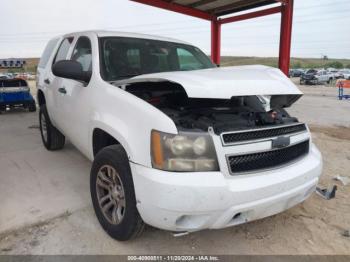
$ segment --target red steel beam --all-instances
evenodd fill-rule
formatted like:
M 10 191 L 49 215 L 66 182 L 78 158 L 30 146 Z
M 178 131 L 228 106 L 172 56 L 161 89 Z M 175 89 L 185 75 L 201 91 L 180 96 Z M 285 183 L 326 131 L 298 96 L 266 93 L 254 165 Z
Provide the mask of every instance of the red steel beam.
M 288 0 L 282 5 L 281 16 L 281 27 L 280 38 L 279 61 L 279 67 L 281 71 L 288 75 L 289 68 L 290 64 L 290 55 L 291 45 L 292 31 L 293 9 L 293 0 Z
M 132 1 L 152 6 L 183 14 L 207 20 L 216 20 L 216 16 L 208 14 L 208 13 L 193 8 L 180 5 L 175 3 L 169 2 L 167 2 L 163 0 L 130 0 Z
M 235 16 L 222 19 L 219 19 L 219 22 L 222 24 L 230 23 L 245 20 L 255 18 L 268 15 L 279 13 L 282 11 L 282 6 L 278 6 L 278 7 L 271 8 L 258 11 L 240 15 Z
M 214 63 L 218 65 L 220 64 L 221 48 L 221 25 L 218 20 L 212 20 L 211 23 L 211 58 L 213 62 Z

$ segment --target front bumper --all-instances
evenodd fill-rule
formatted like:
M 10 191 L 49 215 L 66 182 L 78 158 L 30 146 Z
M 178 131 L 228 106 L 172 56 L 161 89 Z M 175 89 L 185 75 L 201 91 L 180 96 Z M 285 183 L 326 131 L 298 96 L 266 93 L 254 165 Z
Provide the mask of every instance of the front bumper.
M 322 170 L 322 158 L 316 147 L 312 145 L 309 154 L 297 162 L 278 169 L 237 176 L 233 176 L 220 172 L 177 173 L 158 170 L 142 166 L 134 163 L 130 163 L 135 187 L 137 207 L 141 216 L 146 223 L 158 228 L 174 231 L 195 231 L 203 229 L 217 229 L 240 224 L 279 213 L 305 200 L 315 189 Z

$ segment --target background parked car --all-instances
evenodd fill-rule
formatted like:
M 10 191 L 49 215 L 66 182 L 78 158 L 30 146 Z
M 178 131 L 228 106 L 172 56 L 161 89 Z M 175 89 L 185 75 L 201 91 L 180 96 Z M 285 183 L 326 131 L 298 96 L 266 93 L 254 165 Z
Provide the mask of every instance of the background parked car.
M 338 71 L 335 73 L 334 74 L 335 79 L 337 79 L 342 78 L 342 74 L 340 69 L 339 71 Z
M 306 73 L 302 75 L 300 79 L 300 85 L 305 84 L 316 84 L 317 82 L 317 78 L 314 76 L 317 74 L 317 70 L 313 69 L 309 69 L 305 72 Z
M 341 75 L 342 73 L 342 78 L 350 80 L 350 69 L 349 69 L 342 70 L 342 71 Z
M 301 76 L 304 72 L 302 70 L 298 69 L 292 69 L 290 70 L 289 71 L 289 76 L 292 77 L 301 77 Z
M 27 109 L 32 112 L 36 111 L 36 106 L 35 101 L 30 93 L 30 90 L 28 84 L 25 80 L 21 79 L 0 79 L 0 111 L 6 111 L 7 108 L 21 107 Z
M 309 69 L 305 74 L 301 76 L 300 80 L 300 84 L 313 84 L 315 85 L 323 83 L 330 83 L 334 78 L 334 76 L 330 74 L 327 70 L 323 70 Z
M 9 78 L 8 76 L 4 74 L 0 74 L 0 80 L 6 79 L 10 79 Z
M 13 73 L 6 73 L 6 75 L 7 75 L 9 79 L 13 79 L 14 77 Z
M 336 79 L 339 74 L 338 75 L 339 71 L 340 70 L 333 68 L 327 68 L 327 71 L 332 78 L 332 79 Z
M 350 71 L 350 69 L 342 69 L 341 71 L 340 69 L 336 75 L 336 78 L 339 79 L 343 78 L 347 79 L 348 78 L 344 75 L 348 75 Z
M 318 80 L 319 83 L 329 83 L 334 79 L 335 79 L 333 74 L 328 72 L 327 70 L 322 70 L 318 71 L 318 72 L 316 76 Z

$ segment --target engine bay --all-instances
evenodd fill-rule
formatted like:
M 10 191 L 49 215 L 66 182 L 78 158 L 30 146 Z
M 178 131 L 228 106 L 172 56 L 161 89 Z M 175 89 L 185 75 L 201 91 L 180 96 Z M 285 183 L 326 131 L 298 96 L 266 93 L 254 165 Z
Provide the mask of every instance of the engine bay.
M 297 118 L 289 116 L 283 105 L 270 107 L 270 98 L 261 96 L 238 96 L 226 99 L 189 98 L 181 85 L 170 82 L 144 82 L 140 83 L 134 83 L 123 87 L 123 89 L 146 101 L 160 110 L 170 117 L 174 122 L 178 129 L 184 131 L 207 131 L 211 127 L 217 135 L 228 131 L 250 129 L 277 125 L 281 125 L 298 122 Z

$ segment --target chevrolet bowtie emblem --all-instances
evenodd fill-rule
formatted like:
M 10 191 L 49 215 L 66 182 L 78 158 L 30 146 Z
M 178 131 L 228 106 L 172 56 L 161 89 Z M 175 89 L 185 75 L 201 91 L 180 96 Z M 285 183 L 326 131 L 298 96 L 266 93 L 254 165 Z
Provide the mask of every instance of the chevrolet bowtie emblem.
M 272 148 L 282 148 L 286 147 L 290 145 L 290 137 L 282 137 L 282 136 L 272 140 Z

